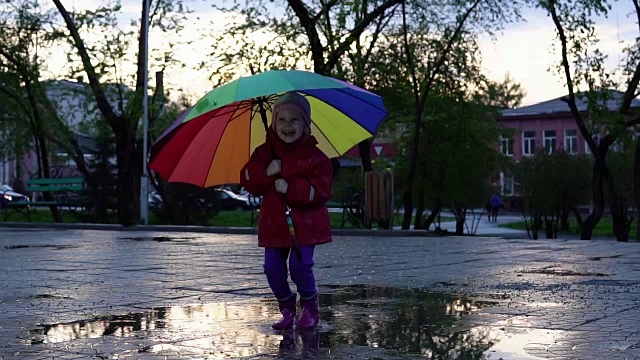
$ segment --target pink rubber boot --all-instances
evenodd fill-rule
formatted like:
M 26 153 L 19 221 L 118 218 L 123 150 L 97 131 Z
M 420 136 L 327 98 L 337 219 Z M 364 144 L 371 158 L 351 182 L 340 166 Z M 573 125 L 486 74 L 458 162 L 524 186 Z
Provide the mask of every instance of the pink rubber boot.
M 296 323 L 297 329 L 310 329 L 315 328 L 318 324 L 319 320 L 318 307 L 318 297 L 317 295 L 311 299 L 307 300 L 302 299 L 300 300 L 301 308 L 301 313 Z
M 297 297 L 294 293 L 289 299 L 282 301 L 278 302 L 279 309 L 282 315 L 281 319 L 272 325 L 272 328 L 276 330 L 283 330 L 288 329 L 292 327 L 294 323 L 296 312 L 296 301 Z

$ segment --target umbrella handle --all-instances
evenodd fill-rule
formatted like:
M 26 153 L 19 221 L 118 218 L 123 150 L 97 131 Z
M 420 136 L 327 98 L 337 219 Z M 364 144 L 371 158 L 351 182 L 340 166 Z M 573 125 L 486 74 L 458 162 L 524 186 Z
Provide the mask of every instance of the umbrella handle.
M 285 206 L 285 213 L 289 230 L 290 236 L 291 234 L 293 248 L 297 256 L 298 260 L 301 260 L 301 252 L 300 248 L 299 243 L 295 235 L 295 231 L 293 225 L 291 214 L 291 210 L 290 208 L 286 203 L 284 196 L 282 198 L 284 206 Z

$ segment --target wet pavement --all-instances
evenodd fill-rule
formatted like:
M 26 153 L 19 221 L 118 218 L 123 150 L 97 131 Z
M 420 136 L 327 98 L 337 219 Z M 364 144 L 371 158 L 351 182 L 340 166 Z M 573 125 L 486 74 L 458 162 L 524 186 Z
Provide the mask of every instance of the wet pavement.
M 262 251 L 255 246 L 255 235 L 236 235 L 165 232 L 25 229 L 0 228 L 0 359 L 220 359 L 224 358 L 281 359 L 640 359 L 640 244 L 610 241 L 538 240 L 460 237 L 440 238 L 336 237 L 333 243 L 316 248 L 316 274 L 320 292 L 321 322 L 317 330 L 276 332 L 269 327 L 277 317 L 277 304 L 273 301 L 262 271 Z

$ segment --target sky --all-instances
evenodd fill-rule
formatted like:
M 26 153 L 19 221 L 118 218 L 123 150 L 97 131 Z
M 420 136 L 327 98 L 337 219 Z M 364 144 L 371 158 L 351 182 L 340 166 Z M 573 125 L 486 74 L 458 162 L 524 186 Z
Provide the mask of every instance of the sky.
M 548 70 L 559 62 L 559 54 L 552 54 L 552 47 L 555 37 L 555 30 L 552 20 L 540 10 L 528 9 L 523 12 L 524 21 L 509 25 L 492 40 L 487 36 L 480 36 L 483 70 L 491 80 L 502 81 L 507 73 L 515 81 L 521 83 L 527 94 L 523 101 L 524 106 L 566 95 L 563 78 Z M 189 15 L 190 19 L 181 36 L 181 40 L 192 40 L 191 45 L 179 45 L 176 49 L 177 56 L 185 65 L 180 69 L 173 69 L 165 74 L 165 80 L 168 88 L 173 90 L 173 94 L 184 92 L 197 99 L 211 89 L 212 84 L 208 78 L 208 72 L 192 70 L 202 60 L 208 55 L 208 48 L 213 45 L 202 37 L 212 29 L 211 20 L 216 19 L 216 28 L 222 31 L 224 24 L 220 19 L 220 14 L 211 8 L 212 2 L 221 0 L 186 0 L 187 6 L 196 12 Z M 597 19 L 596 30 L 600 36 L 602 50 L 609 55 L 607 62 L 608 68 L 614 68 L 621 60 L 623 47 L 630 44 L 639 35 L 631 0 L 622 0 L 613 4 L 613 8 L 607 19 Z M 121 25 L 129 24 L 131 18 L 137 19 L 139 15 L 141 0 L 122 0 L 123 10 Z M 92 9 L 103 2 L 99 0 L 64 0 L 63 3 L 69 10 Z M 150 49 L 161 49 L 174 40 L 154 31 L 150 35 Z M 63 72 L 66 66 L 64 56 L 52 56 L 47 68 L 51 74 Z M 151 61 L 149 69 L 150 78 L 153 83 L 153 75 L 159 68 Z M 66 50 L 51 49 L 53 54 L 62 55 Z M 125 68 L 132 65 L 122 64 Z
M 522 84 L 527 93 L 522 105 L 529 105 L 566 95 L 567 91 L 564 85 L 564 78 L 560 78 L 556 73 L 548 70 L 560 63 L 560 55 L 552 53 L 552 47 L 555 37 L 555 29 L 552 19 L 539 10 L 531 9 L 523 13 L 526 21 L 509 25 L 494 41 L 485 36 L 481 38 L 481 47 L 483 55 L 483 69 L 486 75 L 493 80 L 502 80 L 507 72 L 516 81 Z M 633 5 L 630 0 L 625 0 L 615 4 L 607 19 L 599 19 L 596 23 L 596 30 L 601 40 L 600 49 L 609 56 L 607 63 L 607 68 L 612 69 L 621 63 L 623 48 L 631 44 L 635 38 L 640 35 L 634 13 Z

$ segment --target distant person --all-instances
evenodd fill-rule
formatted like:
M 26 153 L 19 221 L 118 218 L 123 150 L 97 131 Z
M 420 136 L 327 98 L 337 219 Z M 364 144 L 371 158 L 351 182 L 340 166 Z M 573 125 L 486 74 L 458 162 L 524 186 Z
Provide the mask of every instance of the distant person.
M 492 222 L 497 222 L 497 217 L 498 211 L 502 205 L 502 201 L 497 193 L 492 196 L 490 201 L 491 211 L 490 218 L 494 221 Z
M 240 174 L 242 186 L 255 196 L 262 196 L 258 236 L 258 246 L 265 248 L 264 269 L 269 285 L 278 302 L 282 318 L 271 326 L 277 330 L 284 330 L 295 326 L 299 329 L 310 329 L 316 327 L 319 321 L 318 296 L 313 268 L 314 246 L 332 241 L 328 209 L 326 204 L 332 193 L 332 161 L 316 146 L 317 140 L 311 134 L 311 111 L 309 101 L 303 96 L 293 91 L 280 96 L 273 105 L 272 123 L 267 132 L 267 142 L 256 149 Z M 296 319 L 296 294 L 290 290 L 288 279 L 289 273 L 300 296 L 301 312 Z M 285 213 L 285 200 L 291 211 L 291 217 L 298 247 L 293 241 Z

